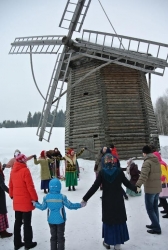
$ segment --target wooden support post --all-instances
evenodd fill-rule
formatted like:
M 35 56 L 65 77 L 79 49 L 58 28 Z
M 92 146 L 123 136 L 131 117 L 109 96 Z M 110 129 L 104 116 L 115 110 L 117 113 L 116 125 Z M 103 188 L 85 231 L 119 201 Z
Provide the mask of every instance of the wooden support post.
M 149 74 L 148 77 L 149 75 L 148 81 L 148 85 L 150 94 L 151 96 L 151 73 L 149 73 Z

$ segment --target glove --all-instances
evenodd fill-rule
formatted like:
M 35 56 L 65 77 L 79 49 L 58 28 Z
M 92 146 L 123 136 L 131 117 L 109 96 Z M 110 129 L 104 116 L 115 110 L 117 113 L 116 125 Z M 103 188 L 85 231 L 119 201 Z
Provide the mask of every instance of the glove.
M 81 208 L 85 207 L 87 203 L 87 201 L 86 203 L 83 199 L 80 204 L 81 204 Z
M 2 170 L 4 170 L 6 168 L 6 164 L 3 164 L 2 166 Z
M 140 193 L 141 192 L 141 188 L 137 186 L 137 193 Z
M 87 147 L 84 147 L 85 150 L 87 150 Z
M 37 201 L 32 201 L 34 208 L 35 206 Z
M 35 155 L 33 155 L 33 158 L 36 159 L 38 157 Z
M 97 171 L 98 167 L 97 163 L 96 165 L 95 163 L 94 170 L 95 171 Z

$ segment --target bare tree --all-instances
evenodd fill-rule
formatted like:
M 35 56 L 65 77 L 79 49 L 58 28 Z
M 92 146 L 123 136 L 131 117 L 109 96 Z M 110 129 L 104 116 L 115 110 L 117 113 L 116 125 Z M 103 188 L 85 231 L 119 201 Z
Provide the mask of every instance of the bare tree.
M 168 90 L 167 88 L 166 93 L 163 97 L 159 97 L 156 102 L 155 111 L 156 120 L 159 133 L 160 134 L 164 135 L 168 135 Z

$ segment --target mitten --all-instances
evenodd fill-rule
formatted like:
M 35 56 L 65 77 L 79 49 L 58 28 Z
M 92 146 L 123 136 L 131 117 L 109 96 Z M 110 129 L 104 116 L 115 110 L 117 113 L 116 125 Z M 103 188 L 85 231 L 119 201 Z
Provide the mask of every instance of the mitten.
M 86 203 L 83 199 L 80 204 L 81 204 L 81 208 L 86 206 L 87 202 Z
M 36 159 L 38 157 L 35 155 L 33 155 L 33 158 Z
M 95 163 L 94 170 L 95 171 L 97 171 L 98 167 L 97 163 L 96 165 Z
M 141 192 L 141 188 L 137 186 L 137 193 L 140 193 Z
M 6 164 L 3 164 L 2 166 L 2 170 L 4 170 L 6 168 Z
M 34 207 L 36 205 L 36 201 L 32 201 Z

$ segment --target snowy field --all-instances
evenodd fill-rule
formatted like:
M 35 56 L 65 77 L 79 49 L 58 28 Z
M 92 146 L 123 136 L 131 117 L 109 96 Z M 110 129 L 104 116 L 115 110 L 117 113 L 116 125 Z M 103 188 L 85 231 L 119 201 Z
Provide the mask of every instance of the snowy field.
M 87 207 L 77 210 L 70 210 L 66 209 L 67 217 L 65 236 L 66 240 L 66 250 L 104 250 L 102 242 L 101 202 L 101 192 L 99 189 L 92 198 L 88 202 Z M 121 246 L 123 250 L 167 250 L 167 245 L 168 219 L 163 219 L 160 213 L 160 220 L 162 231 L 162 235 L 152 235 L 147 233 L 145 225 L 150 223 L 144 205 L 144 193 L 139 197 L 131 197 L 125 203 L 128 218 L 127 223 L 130 236 L 130 240 Z M 50 143 L 45 142 L 39 142 L 36 133 L 36 128 L 29 128 L 7 129 L 2 128 L 0 131 L 1 144 L 0 145 L 0 161 L 5 164 L 13 155 L 14 150 L 18 149 L 27 156 L 34 154 L 38 156 L 42 150 L 48 150 L 58 146 L 63 156 L 64 154 L 64 128 L 54 128 Z M 94 166 L 94 161 L 91 161 L 79 159 L 80 168 L 80 180 L 75 192 L 74 191 L 68 192 L 64 180 L 62 183 L 62 193 L 66 195 L 71 202 L 80 202 L 85 193 L 90 187 L 95 179 L 95 175 L 93 170 Z M 50 236 L 49 227 L 47 221 L 47 211 L 41 211 L 37 209 L 33 211 L 32 224 L 34 235 L 34 241 L 37 241 L 38 245 L 33 249 L 40 250 L 50 250 Z M 39 202 L 41 202 L 44 195 L 42 190 L 40 190 L 40 169 L 39 165 L 35 166 L 32 160 L 28 162 L 28 166 L 31 172 L 39 198 Z M 12 208 L 12 201 L 6 193 L 9 225 L 9 232 L 13 232 L 14 218 L 14 212 Z M 13 237 L 5 239 L 0 239 L 0 249 L 5 250 L 10 250 L 14 249 L 13 244 Z M 163 149 L 168 147 L 168 136 L 160 136 L 160 143 Z M 8 185 L 10 170 L 6 168 L 4 172 L 6 179 L 6 185 Z M 143 160 L 137 160 L 138 167 L 141 169 Z M 121 166 L 126 167 L 126 161 L 121 161 Z M 64 165 L 62 161 L 61 166 L 61 171 L 63 174 Z M 168 155 L 164 159 L 168 164 Z

